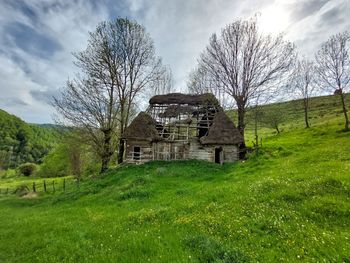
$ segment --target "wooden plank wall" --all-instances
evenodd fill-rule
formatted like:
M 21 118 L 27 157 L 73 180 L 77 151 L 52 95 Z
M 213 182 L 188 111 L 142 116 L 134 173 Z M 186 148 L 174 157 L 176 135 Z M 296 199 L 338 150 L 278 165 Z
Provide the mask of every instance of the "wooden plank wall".
M 137 140 L 128 142 L 126 146 L 126 162 L 131 163 L 142 163 L 153 160 L 183 160 L 192 159 L 203 160 L 211 162 L 215 162 L 215 148 L 220 147 L 223 149 L 223 162 L 233 162 L 238 160 L 238 147 L 234 145 L 201 145 L 197 138 L 193 138 L 189 143 L 181 142 L 159 142 L 137 141 Z M 133 160 L 132 155 L 133 150 L 135 145 L 141 147 L 141 160 Z

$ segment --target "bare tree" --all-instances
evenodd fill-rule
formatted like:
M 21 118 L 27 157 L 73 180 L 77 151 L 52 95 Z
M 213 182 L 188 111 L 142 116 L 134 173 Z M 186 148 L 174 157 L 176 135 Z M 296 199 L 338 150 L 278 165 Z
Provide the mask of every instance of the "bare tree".
M 264 104 L 265 101 L 268 101 L 268 99 L 267 99 L 264 101 L 258 94 L 255 99 L 254 105 L 252 106 L 250 111 L 251 115 L 249 119 L 250 119 L 253 121 L 254 127 L 254 133 L 255 141 L 253 141 L 253 143 L 255 150 L 258 155 L 259 152 L 259 138 L 258 129 L 259 123 L 263 122 L 262 121 L 263 113 L 262 109 L 261 104 Z
M 291 81 L 290 85 L 293 92 L 297 97 L 302 99 L 303 106 L 304 112 L 304 117 L 306 129 L 310 127 L 308 114 L 310 105 L 310 98 L 314 92 L 315 86 L 313 82 L 315 70 L 314 63 L 308 60 L 302 59 L 297 62 L 291 76 Z
M 167 66 L 163 66 L 160 70 L 158 76 L 158 78 L 151 90 L 152 95 L 157 95 L 171 93 L 173 89 L 173 77 L 171 69 Z
M 266 127 L 272 128 L 276 130 L 279 135 L 280 131 L 281 133 L 280 126 L 283 122 L 285 117 L 285 114 L 277 107 L 272 107 L 274 108 L 269 108 L 264 110 L 262 113 L 262 119 L 263 125 L 264 123 Z
M 84 163 L 83 161 L 84 157 L 84 153 L 85 153 L 87 149 L 87 145 L 86 141 L 84 141 L 85 134 L 80 132 L 79 130 L 72 130 L 66 133 L 65 133 L 61 143 L 65 144 L 65 151 L 67 155 L 69 160 L 70 170 L 71 174 L 73 175 L 79 180 L 81 179 L 81 175 L 83 170 Z
M 265 123 L 266 125 L 265 119 L 266 121 L 265 115 L 264 117 L 266 110 L 261 106 L 268 103 L 274 100 L 275 101 L 275 103 L 278 98 L 279 92 L 284 91 L 281 87 L 281 89 L 278 89 L 273 92 L 265 93 L 261 93 L 257 94 L 254 98 L 253 104 L 249 109 L 247 112 L 248 114 L 247 119 L 247 123 L 252 123 L 254 127 L 254 133 L 255 141 L 253 141 L 253 143 L 255 150 L 258 155 L 259 151 L 259 139 L 261 145 L 262 139 L 259 135 L 258 128 L 261 124 Z
M 290 69 L 295 56 L 294 47 L 292 43 L 284 41 L 283 36 L 279 35 L 275 37 L 271 35 L 263 35 L 259 33 L 257 22 L 255 18 L 245 21 L 239 20 L 226 26 L 221 32 L 220 36 L 213 34 L 206 49 L 201 55 L 199 62 L 200 66 L 204 68 L 212 78 L 217 79 L 221 84 L 225 93 L 232 97 L 235 101 L 237 105 L 238 117 L 238 128 L 244 138 L 246 108 L 253 99 L 259 94 L 268 92 L 275 88 L 277 88 Z M 245 143 L 242 143 L 241 149 L 245 149 Z
M 195 94 L 199 94 L 210 93 L 214 94 L 217 99 L 219 100 L 220 104 L 223 108 L 228 109 L 232 107 L 232 99 L 226 95 L 223 89 L 220 81 L 209 74 L 204 67 L 199 66 L 195 69 L 189 74 L 189 78 L 187 83 L 187 87 L 190 93 Z
M 349 55 L 350 41 L 350 36 L 348 32 L 344 32 L 332 36 L 330 39 L 323 43 L 319 51 L 317 52 L 316 57 L 317 66 L 316 67 L 317 76 L 318 76 L 317 80 L 323 90 L 328 91 L 333 91 L 334 94 L 339 94 L 341 100 L 342 106 L 342 110 L 344 115 L 345 121 L 345 130 L 349 132 L 349 120 L 347 112 L 347 108 L 345 104 L 344 92 L 349 88 L 350 80 L 350 59 Z
M 254 127 L 254 139 L 256 139 L 252 141 L 255 151 L 258 155 L 259 151 L 259 135 L 258 130 L 259 122 L 263 121 L 262 120 L 262 116 L 263 116 L 261 107 L 258 103 L 258 99 L 256 103 L 253 107 L 252 106 L 250 113 L 251 113 L 251 117 L 249 118 L 253 121 Z
M 70 125 L 84 131 L 87 135 L 89 140 L 95 147 L 96 152 L 100 157 L 102 162 L 101 167 L 101 172 L 107 171 L 111 156 L 112 156 L 115 151 L 115 147 L 116 143 L 113 143 L 118 125 L 117 116 L 119 112 L 119 107 L 115 98 L 117 94 L 116 91 L 113 87 L 100 85 L 93 81 L 94 80 L 78 78 L 72 81 L 68 81 L 66 87 L 61 93 L 60 97 L 54 98 L 54 105 L 66 125 Z
M 119 138 L 118 162 L 123 162 L 124 144 L 122 137 L 125 129 L 129 123 L 134 101 L 141 93 L 157 81 L 161 66 L 161 61 L 156 57 L 153 42 L 142 26 L 133 21 L 119 18 L 112 22 L 103 22 L 99 24 L 94 32 L 90 33 L 90 38 L 86 50 L 75 54 L 77 67 L 82 71 L 82 75 L 78 75 L 73 81 L 68 81 L 67 85 L 60 98 L 55 98 L 54 105 L 63 118 L 71 125 L 82 128 L 87 131 L 97 150 L 102 161 L 101 172 L 106 171 L 117 144 L 116 138 Z

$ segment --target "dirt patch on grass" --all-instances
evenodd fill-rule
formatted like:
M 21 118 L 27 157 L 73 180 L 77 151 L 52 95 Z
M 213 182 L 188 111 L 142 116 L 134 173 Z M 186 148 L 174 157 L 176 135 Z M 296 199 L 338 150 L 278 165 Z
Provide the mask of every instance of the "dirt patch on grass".
M 22 196 L 22 198 L 27 199 L 34 199 L 38 197 L 38 194 L 33 192 L 30 192 Z

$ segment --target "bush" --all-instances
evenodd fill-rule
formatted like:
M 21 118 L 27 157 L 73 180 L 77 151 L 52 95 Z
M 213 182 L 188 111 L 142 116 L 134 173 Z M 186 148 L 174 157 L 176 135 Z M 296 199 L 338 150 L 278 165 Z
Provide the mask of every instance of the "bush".
M 41 177 L 59 177 L 66 176 L 70 174 L 70 168 L 69 159 L 66 146 L 62 144 L 60 144 L 55 147 L 43 160 L 43 162 L 40 168 L 40 171 L 38 175 Z
M 41 177 L 60 177 L 70 175 L 74 175 L 78 177 L 82 175 L 90 175 L 99 172 L 100 168 L 99 164 L 95 160 L 94 156 L 85 148 L 75 145 L 74 142 L 66 142 L 64 141 L 59 144 L 43 159 L 43 163 L 41 164 L 39 173 L 37 174 Z
M 19 169 L 20 173 L 25 176 L 29 176 L 33 174 L 37 169 L 37 168 L 36 164 L 32 163 L 27 163 L 20 165 L 18 169 Z
M 18 175 L 18 171 L 14 169 L 9 169 L 7 170 L 0 170 L 0 178 L 4 179 L 7 178 L 16 177 Z

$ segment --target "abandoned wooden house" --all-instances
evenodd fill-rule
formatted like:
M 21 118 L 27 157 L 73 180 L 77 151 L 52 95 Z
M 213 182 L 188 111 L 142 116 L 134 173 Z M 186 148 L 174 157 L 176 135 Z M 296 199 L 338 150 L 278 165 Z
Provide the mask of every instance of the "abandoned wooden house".
M 235 162 L 238 158 L 238 146 L 243 142 L 243 138 L 234 124 L 222 109 L 214 95 L 209 93 L 198 95 L 190 95 L 178 93 L 171 93 L 173 94 L 158 95 L 151 98 L 149 102 L 150 104 L 146 112 L 142 112 L 133 120 L 124 133 L 124 139 L 126 143 L 126 162 L 133 163 L 140 163 L 152 160 L 173 160 L 196 159 L 219 163 L 230 162 Z

